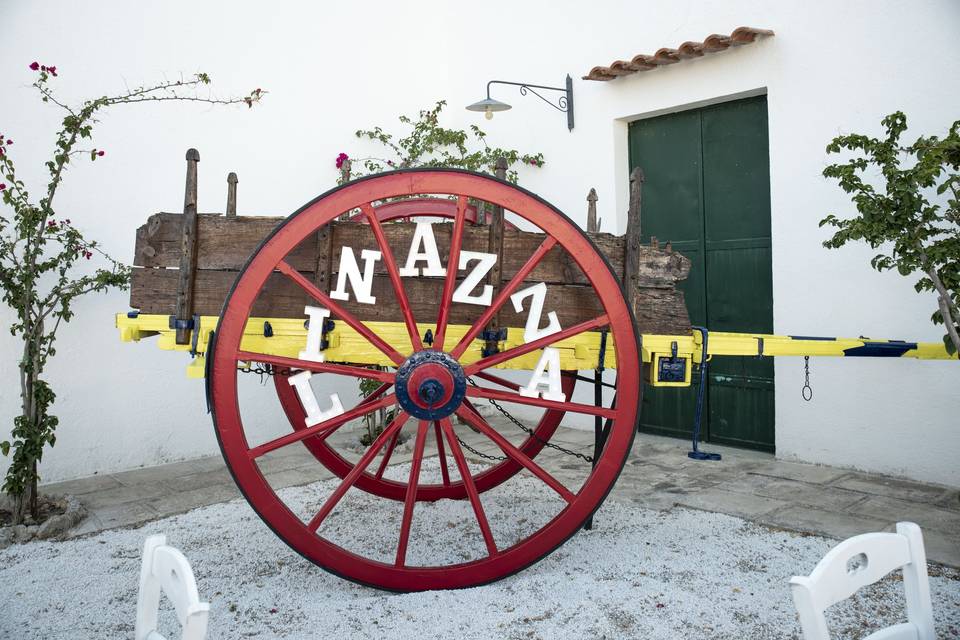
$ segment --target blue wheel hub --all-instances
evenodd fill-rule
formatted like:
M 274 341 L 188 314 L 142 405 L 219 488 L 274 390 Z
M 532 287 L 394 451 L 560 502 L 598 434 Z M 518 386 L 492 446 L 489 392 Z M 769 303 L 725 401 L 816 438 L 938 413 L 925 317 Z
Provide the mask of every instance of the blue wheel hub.
M 442 419 L 454 413 L 461 404 L 465 396 L 467 382 L 461 366 L 454 358 L 447 353 L 429 350 L 425 350 L 413 354 L 398 368 L 395 383 L 397 399 L 402 409 L 417 419 L 430 421 Z

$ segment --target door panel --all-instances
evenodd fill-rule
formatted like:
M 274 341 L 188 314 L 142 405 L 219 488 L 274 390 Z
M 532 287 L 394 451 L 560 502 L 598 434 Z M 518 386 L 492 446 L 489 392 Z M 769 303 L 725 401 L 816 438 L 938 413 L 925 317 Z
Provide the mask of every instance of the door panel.
M 641 226 L 643 243 L 655 237 L 664 242 L 671 241 L 675 249 L 691 259 L 692 267 L 687 280 L 679 287 L 684 293 L 691 322 L 702 325 L 706 320 L 705 278 L 702 229 L 702 176 L 700 146 L 700 115 L 695 112 L 684 112 L 657 119 L 657 126 L 630 127 L 631 169 L 639 163 L 645 175 L 642 193 Z M 683 437 L 689 434 L 695 411 L 695 391 L 691 388 L 659 388 L 653 394 L 648 387 L 644 394 L 641 412 L 641 430 L 653 433 Z M 648 210 L 662 213 L 656 215 L 645 215 Z
M 654 235 L 662 242 L 672 241 L 674 248 L 692 260 L 691 276 L 682 287 L 687 298 L 691 321 L 715 331 L 772 332 L 772 293 L 767 122 L 765 96 L 634 122 L 629 131 L 631 169 L 640 165 L 646 176 L 642 195 L 641 226 L 645 243 Z M 773 364 L 768 358 L 718 358 L 711 361 L 702 429 L 704 440 L 772 451 L 774 445 Z M 689 436 L 693 422 L 696 386 L 688 389 L 647 389 L 640 427 L 649 432 Z

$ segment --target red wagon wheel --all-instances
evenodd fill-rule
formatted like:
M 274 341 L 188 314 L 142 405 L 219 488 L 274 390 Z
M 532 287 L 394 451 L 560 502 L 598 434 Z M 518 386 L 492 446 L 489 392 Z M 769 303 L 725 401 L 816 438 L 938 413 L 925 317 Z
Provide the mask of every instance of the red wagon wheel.
M 468 587 L 500 579 L 536 562 L 578 531 L 610 491 L 630 451 L 638 419 L 641 378 L 638 333 L 617 279 L 603 255 L 567 217 L 529 192 L 480 174 L 448 170 L 398 171 L 355 181 L 326 193 L 285 220 L 262 244 L 241 273 L 227 299 L 210 350 L 209 381 L 214 424 L 223 455 L 237 483 L 255 511 L 288 545 L 310 560 L 333 573 L 364 584 L 399 591 Z M 434 348 L 424 348 L 393 255 L 371 205 L 382 199 L 418 193 L 447 194 L 458 197 L 458 211 L 451 238 L 450 265 L 458 264 L 467 197 L 487 201 L 510 210 L 545 233 L 543 242 L 511 279 L 503 283 L 491 302 L 452 349 L 445 339 L 457 269 L 448 269 L 438 307 Z M 370 221 L 407 327 L 413 353 L 400 352 L 288 264 L 287 254 L 337 216 L 360 207 Z M 344 364 L 300 360 L 244 351 L 240 343 L 255 299 L 277 270 L 397 365 L 397 372 L 374 371 Z M 378 378 L 385 386 L 378 396 L 309 427 L 251 446 L 256 426 L 244 423 L 238 393 L 238 364 L 253 361 L 336 375 Z M 604 312 L 598 316 L 471 363 L 462 357 L 490 320 L 554 246 L 566 252 L 584 274 Z M 466 385 L 466 378 L 584 332 L 607 328 L 618 366 L 614 407 L 608 408 Z M 517 448 L 475 411 L 469 400 L 485 398 L 535 407 L 604 417 L 610 426 L 606 445 L 580 487 L 569 487 Z M 395 419 L 368 448 L 335 489 L 304 517 L 269 485 L 257 463 L 264 455 L 309 438 L 325 437 L 350 420 L 384 407 L 399 405 Z M 461 478 L 485 550 L 471 559 L 440 564 L 407 562 L 415 504 L 421 500 L 419 478 L 426 435 L 434 419 L 438 423 Z M 337 537 L 345 523 L 330 524 L 330 514 L 411 416 L 419 423 L 395 550 L 386 561 L 380 549 L 384 541 L 359 549 L 349 548 Z M 457 415 L 495 444 L 554 497 L 558 510 L 533 530 L 517 528 L 518 536 L 504 541 L 499 521 L 489 521 L 450 417 Z M 498 517 L 525 518 L 507 510 Z M 515 485 L 511 481 L 498 489 L 498 494 Z
M 376 217 L 381 223 L 399 220 L 408 221 L 422 217 L 455 219 L 457 214 L 457 201 L 448 199 L 428 198 L 413 198 L 391 202 L 375 207 Z M 405 500 L 407 483 L 386 478 L 384 474 L 390 461 L 398 440 L 399 432 L 390 441 L 375 471 L 366 471 L 357 478 L 355 487 L 378 496 L 400 501 Z M 555 432 L 565 415 L 564 411 L 551 409 L 546 411 L 525 441 L 516 446 L 522 453 L 532 459 L 536 457 Z M 324 438 L 308 438 L 301 442 L 322 465 L 342 479 L 353 470 L 354 465 Z M 293 387 L 281 376 L 274 376 L 275 389 L 283 410 L 292 427 L 298 431 L 306 428 L 306 413 Z M 473 481 L 478 492 L 482 493 L 504 483 L 524 468 L 511 458 L 506 459 L 473 475 Z M 461 499 L 466 496 L 466 489 L 462 481 L 450 478 L 447 471 L 441 483 L 421 483 L 417 490 L 417 500 Z M 575 372 L 567 371 L 562 379 L 562 391 L 566 397 L 571 397 L 576 383 Z M 434 423 L 434 434 L 438 450 L 444 452 L 442 432 L 439 423 Z M 469 205 L 465 212 L 465 222 L 477 223 L 477 209 Z M 351 222 L 368 223 L 363 212 L 350 217 Z M 515 391 L 518 385 L 507 383 Z M 508 228 L 516 227 L 505 220 Z

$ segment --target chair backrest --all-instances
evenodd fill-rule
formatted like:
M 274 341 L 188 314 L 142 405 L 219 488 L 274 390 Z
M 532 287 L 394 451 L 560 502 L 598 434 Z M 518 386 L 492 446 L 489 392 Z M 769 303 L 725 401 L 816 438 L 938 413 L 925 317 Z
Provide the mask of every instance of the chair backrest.
M 174 606 L 177 618 L 183 629 L 182 640 L 203 640 L 206 634 L 209 604 L 200 602 L 194 574 L 186 557 L 178 549 L 166 545 L 166 538 L 163 534 L 147 537 L 144 547 L 137 607 L 135 640 L 164 640 L 156 629 L 161 592 L 171 600 Z
M 847 539 L 830 550 L 807 577 L 791 577 L 790 584 L 805 640 L 829 640 L 829 633 L 824 616 L 824 610 L 836 603 L 849 597 L 861 588 L 879 580 L 892 571 L 902 568 L 908 622 L 883 629 L 868 637 L 873 640 L 913 639 L 920 640 L 934 640 L 935 636 L 924 547 L 920 528 L 914 523 L 902 522 L 897 524 L 896 533 L 868 533 Z

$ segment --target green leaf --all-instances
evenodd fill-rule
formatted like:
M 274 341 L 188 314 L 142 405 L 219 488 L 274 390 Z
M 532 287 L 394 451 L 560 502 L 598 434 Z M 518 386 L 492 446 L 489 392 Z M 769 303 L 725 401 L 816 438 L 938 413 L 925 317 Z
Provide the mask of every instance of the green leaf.
M 953 343 L 952 339 L 950 338 L 949 334 L 943 335 L 943 340 L 947 353 L 954 356 L 957 352 L 956 347 Z
M 0 442 L 0 451 L 5 457 L 9 455 L 9 453 L 11 446 L 9 441 Z

